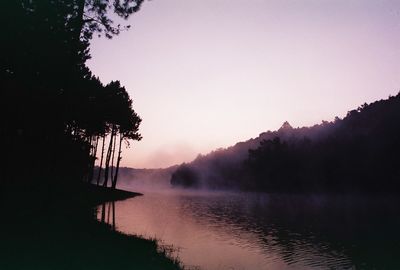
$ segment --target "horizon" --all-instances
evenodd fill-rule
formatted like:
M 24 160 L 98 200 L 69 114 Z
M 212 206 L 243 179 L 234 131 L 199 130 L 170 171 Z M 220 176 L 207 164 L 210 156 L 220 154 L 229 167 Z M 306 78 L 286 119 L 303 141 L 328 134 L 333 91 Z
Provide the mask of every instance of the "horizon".
M 215 151 L 224 150 L 226 150 L 231 147 L 234 147 L 236 144 L 246 142 L 252 139 L 255 139 L 262 135 L 262 133 L 269 132 L 278 132 L 278 130 L 282 128 L 287 124 L 285 123 L 289 124 L 290 128 L 294 129 L 311 128 L 314 126 L 322 124 L 327 120 L 321 120 L 321 122 L 312 124 L 311 125 L 301 126 L 294 126 L 288 121 L 284 121 L 280 127 L 276 129 L 272 130 L 266 130 L 253 137 L 248 138 L 244 140 L 235 142 L 234 144 L 226 146 L 227 147 L 218 147 L 209 151 L 210 152 L 204 153 L 198 153 L 192 160 L 186 161 L 180 163 L 169 165 L 166 167 L 133 167 L 128 165 L 126 166 L 122 166 L 121 169 L 125 169 L 146 170 L 158 170 L 169 169 L 173 167 L 178 167 L 183 164 L 189 164 L 194 161 L 200 156 L 206 156 L 211 154 Z M 389 95 L 388 97 L 380 99 L 367 103 L 359 104 L 361 105 L 350 110 L 342 117 L 339 118 L 342 119 L 346 117 L 348 113 L 352 110 L 356 110 L 361 106 L 365 104 L 369 105 L 376 102 L 384 100 L 388 100 L 391 97 L 395 96 L 400 95 L 400 91 L 395 95 Z M 334 123 L 334 119 L 327 122 L 331 123 Z
M 278 129 L 285 120 L 294 127 L 311 126 L 324 120 L 331 121 L 337 116 L 342 118 L 349 111 L 363 104 L 386 98 L 399 92 L 400 79 L 396 72 L 400 69 L 400 38 L 397 34 L 399 30 L 400 2 L 390 1 L 338 1 L 334 3 L 313 1 L 298 3 L 294 1 L 252 1 L 243 6 L 243 0 L 227 1 L 192 1 L 172 0 L 167 3 L 160 1 L 146 1 L 139 12 L 128 21 L 133 28 L 110 41 L 103 38 L 93 40 L 91 47 L 92 58 L 87 65 L 105 84 L 112 80 L 120 80 L 134 100 L 134 108 L 143 119 L 140 131 L 144 137 L 142 141 L 133 143 L 130 149 L 126 150 L 120 165 L 133 168 L 164 168 L 193 160 L 199 154 L 206 154 L 218 148 L 225 148 L 257 136 L 264 131 Z

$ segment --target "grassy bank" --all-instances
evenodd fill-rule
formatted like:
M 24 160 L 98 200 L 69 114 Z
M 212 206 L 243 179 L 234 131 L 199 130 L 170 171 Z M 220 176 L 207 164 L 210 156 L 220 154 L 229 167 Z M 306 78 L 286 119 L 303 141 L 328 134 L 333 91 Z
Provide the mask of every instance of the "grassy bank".
M 168 258 L 164 252 L 160 250 L 155 241 L 141 239 L 137 237 L 125 235 L 112 230 L 110 226 L 96 222 L 94 206 L 105 202 L 137 196 L 141 194 L 118 190 L 112 191 L 90 186 L 82 186 L 73 190 L 60 190 L 50 193 L 42 190 L 23 190 L 3 192 L 1 198 L 1 210 L 2 216 L 0 228 L 0 269 L 180 269 L 179 263 Z

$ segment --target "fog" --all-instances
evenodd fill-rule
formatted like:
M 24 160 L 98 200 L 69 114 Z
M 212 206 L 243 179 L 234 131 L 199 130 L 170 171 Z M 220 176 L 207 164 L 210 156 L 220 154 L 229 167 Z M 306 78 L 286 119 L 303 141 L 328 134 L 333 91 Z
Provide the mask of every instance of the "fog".
M 170 190 L 172 187 L 170 183 L 171 174 L 176 168 L 176 166 L 160 169 L 143 169 L 125 168 L 121 168 L 120 171 L 118 183 L 118 188 L 131 191 L 138 192 L 147 192 L 151 191 L 153 192 L 157 191 L 158 192 Z
M 267 131 L 260 134 L 256 137 L 243 142 L 239 142 L 232 146 L 227 148 L 220 148 L 205 155 L 199 155 L 196 159 L 189 163 L 185 163 L 181 165 L 172 179 L 173 184 L 177 183 L 177 186 L 183 186 L 187 188 L 193 188 L 206 190 L 223 189 L 228 189 L 232 190 L 239 189 L 237 183 L 239 178 L 237 169 L 244 166 L 243 164 L 249 156 L 249 150 L 257 149 L 262 141 L 271 140 L 278 137 L 283 141 L 294 144 L 306 138 L 316 142 L 329 136 L 334 130 L 338 128 L 340 119 L 338 117 L 335 122 L 324 121 L 311 127 L 293 128 L 288 122 L 284 122 L 279 130 L 273 131 Z M 184 179 L 185 183 L 181 183 L 179 179 Z M 246 181 L 246 179 L 242 179 L 239 181 Z M 183 176 L 180 176 L 181 172 Z

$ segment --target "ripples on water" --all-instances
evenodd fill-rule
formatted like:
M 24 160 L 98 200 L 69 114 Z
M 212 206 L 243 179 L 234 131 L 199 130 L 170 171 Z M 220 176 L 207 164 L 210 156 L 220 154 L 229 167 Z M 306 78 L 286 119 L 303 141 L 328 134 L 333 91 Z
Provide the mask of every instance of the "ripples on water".
M 174 246 L 173 256 L 177 256 L 186 266 L 204 269 L 386 269 L 400 269 L 400 265 L 397 261 L 399 248 L 399 233 L 400 217 L 397 205 L 397 199 L 389 198 L 375 198 L 292 195 L 272 195 L 252 193 L 194 192 L 172 192 L 147 193 L 143 196 L 115 203 L 115 220 L 117 230 L 130 234 L 159 239 L 162 244 Z M 101 219 L 101 206 L 97 217 Z

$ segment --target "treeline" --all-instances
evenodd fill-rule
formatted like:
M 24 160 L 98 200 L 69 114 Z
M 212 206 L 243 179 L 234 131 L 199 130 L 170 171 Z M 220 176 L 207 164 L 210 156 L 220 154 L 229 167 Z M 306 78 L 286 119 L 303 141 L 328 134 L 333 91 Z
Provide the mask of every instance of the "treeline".
M 101 35 L 111 38 L 129 27 L 115 24 L 111 18 L 120 17 L 125 19 L 139 10 L 143 0 L 108 0 L 102 1 L 80 0 L 55 0 L 51 1 L 33 0 L 14 0 L 0 2 L 2 33 L 3 38 L 0 47 L 0 69 L 1 151 L 2 155 L 0 184 L 8 185 L 14 182 L 37 185 L 69 181 L 79 182 L 83 180 L 116 187 L 123 142 L 142 139 L 138 131 L 141 120 L 132 107 L 132 101 L 124 87 L 117 80 L 104 85 L 90 71 L 85 64 L 90 57 L 89 46 L 93 35 Z M 94 175 L 93 170 L 96 157 L 105 171 L 104 179 L 99 179 L 99 175 Z M 99 151 L 100 157 L 95 156 Z
M 385 100 L 377 101 L 370 104 L 365 104 L 354 110 L 350 111 L 344 119 L 337 118 L 332 122 L 327 122 L 307 128 L 292 128 L 287 122 L 277 131 L 260 134 L 260 137 L 224 150 L 219 150 L 208 155 L 199 157 L 191 163 L 182 165 L 176 170 L 171 179 L 171 183 L 176 186 L 201 188 L 252 190 L 256 191 L 279 192 L 399 192 L 400 170 L 398 163 L 398 156 L 400 152 L 400 94 Z M 244 146 L 248 146 L 246 155 L 242 154 Z M 259 143 L 257 147 L 252 147 L 255 142 Z

